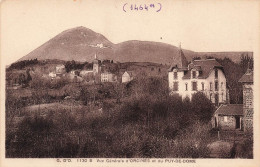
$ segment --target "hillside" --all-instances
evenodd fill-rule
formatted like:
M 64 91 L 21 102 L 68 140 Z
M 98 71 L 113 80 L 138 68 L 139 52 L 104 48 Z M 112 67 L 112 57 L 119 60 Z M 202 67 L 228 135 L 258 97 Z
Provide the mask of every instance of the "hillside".
M 83 27 L 77 27 L 62 32 L 42 45 L 23 57 L 18 61 L 23 60 L 33 59 L 37 58 L 39 60 L 51 59 L 66 60 L 64 61 L 73 60 L 82 62 L 87 61 L 92 61 L 96 52 L 99 59 L 110 59 L 115 61 L 124 62 L 149 62 L 163 64 L 171 64 L 175 60 L 178 55 L 178 48 L 172 45 L 163 43 L 147 41 L 136 41 L 138 40 L 126 41 L 121 43 L 115 44 L 109 41 L 106 37 L 87 28 Z M 235 62 L 239 61 L 240 57 L 243 53 L 249 53 L 250 57 L 253 53 L 245 52 L 218 52 L 214 53 L 210 52 L 195 52 L 188 50 L 182 49 L 188 61 L 197 56 L 203 56 L 207 55 L 219 58 L 225 56 L 229 57 Z
M 240 62 L 240 57 L 243 55 L 248 55 L 249 57 L 253 57 L 253 52 L 248 52 L 244 51 L 246 52 L 196 52 L 197 56 L 202 57 L 202 58 L 207 56 L 211 56 L 217 58 L 222 58 L 227 57 L 231 59 L 233 61 L 237 63 Z

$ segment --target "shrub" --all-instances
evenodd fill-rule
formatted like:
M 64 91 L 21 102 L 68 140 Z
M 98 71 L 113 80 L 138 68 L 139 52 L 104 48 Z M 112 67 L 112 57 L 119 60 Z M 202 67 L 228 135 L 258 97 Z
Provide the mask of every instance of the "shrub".
M 214 111 L 214 107 L 212 103 L 202 92 L 197 92 L 199 93 L 195 93 L 192 97 L 191 104 L 192 105 L 191 110 L 194 114 L 194 117 L 197 117 L 198 120 L 203 122 L 206 123 L 210 121 L 212 117 Z

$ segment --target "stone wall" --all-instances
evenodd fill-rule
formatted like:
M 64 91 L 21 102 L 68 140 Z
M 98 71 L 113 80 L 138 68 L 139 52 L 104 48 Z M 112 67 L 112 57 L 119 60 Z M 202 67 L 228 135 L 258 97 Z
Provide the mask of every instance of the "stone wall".
M 245 132 L 249 132 L 253 130 L 253 111 L 254 113 L 253 108 L 253 85 L 251 84 L 244 84 L 243 87 L 243 104 L 244 120 L 245 124 L 244 129 Z
M 236 127 L 236 120 L 234 116 L 227 116 L 219 115 L 218 118 L 218 127 L 223 130 L 234 130 Z

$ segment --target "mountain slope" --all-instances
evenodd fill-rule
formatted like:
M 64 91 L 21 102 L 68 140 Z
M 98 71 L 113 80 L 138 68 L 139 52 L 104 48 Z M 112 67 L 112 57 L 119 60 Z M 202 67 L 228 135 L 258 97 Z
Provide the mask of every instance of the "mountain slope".
M 48 41 L 25 56 L 19 60 L 25 60 L 32 59 L 36 58 L 40 60 L 47 59 L 56 59 L 68 61 L 69 60 L 73 60 L 82 62 L 87 61 L 89 62 L 93 60 L 96 52 L 99 59 L 110 59 L 115 61 L 124 62 L 150 62 L 164 64 L 170 64 L 177 59 L 178 53 L 178 48 L 174 46 L 167 44 L 158 42 L 142 41 L 133 40 L 115 44 L 109 41 L 106 37 L 87 28 L 83 27 L 78 27 L 64 31 Z M 182 49 L 188 61 L 191 61 L 192 58 L 197 56 L 202 57 L 206 55 L 216 57 L 220 57 L 227 56 L 236 61 L 239 60 L 242 53 L 249 53 L 247 52 L 223 52 L 219 53 L 203 52 L 195 52 Z
M 21 60 L 31 59 L 36 58 L 41 60 L 42 59 L 51 59 L 70 60 L 85 61 L 89 61 L 93 59 L 94 55 L 97 51 L 99 47 L 95 47 L 96 45 L 101 43 L 105 45 L 113 46 L 114 44 L 107 39 L 102 35 L 95 32 L 89 29 L 82 27 L 78 27 L 65 31 L 64 31 L 48 41 L 27 55 L 20 59 Z M 111 48 L 110 50 L 110 54 L 112 54 Z

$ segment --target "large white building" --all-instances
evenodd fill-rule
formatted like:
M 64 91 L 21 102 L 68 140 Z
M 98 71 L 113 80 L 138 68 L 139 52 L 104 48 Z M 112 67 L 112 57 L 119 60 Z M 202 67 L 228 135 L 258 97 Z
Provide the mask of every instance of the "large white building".
M 101 73 L 101 82 L 116 82 L 117 80 L 117 76 L 114 74 L 110 72 L 105 72 Z
M 188 63 L 180 47 L 179 52 L 179 56 L 177 62 L 171 66 L 168 72 L 168 77 L 170 92 L 170 94 L 178 93 L 183 99 L 187 97 L 192 98 L 192 94 L 198 92 L 202 92 L 216 105 L 228 103 L 229 100 L 226 79 L 222 66 L 214 59 L 194 60 L 189 64 Z

